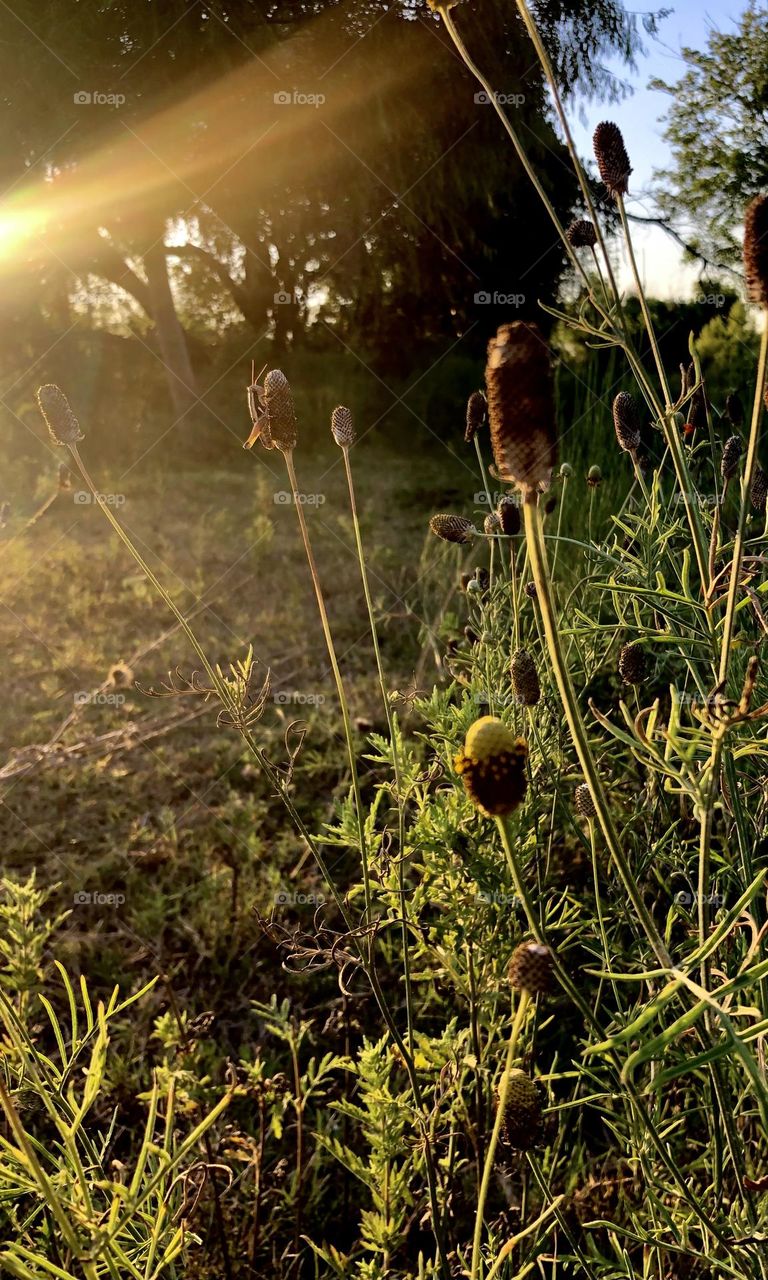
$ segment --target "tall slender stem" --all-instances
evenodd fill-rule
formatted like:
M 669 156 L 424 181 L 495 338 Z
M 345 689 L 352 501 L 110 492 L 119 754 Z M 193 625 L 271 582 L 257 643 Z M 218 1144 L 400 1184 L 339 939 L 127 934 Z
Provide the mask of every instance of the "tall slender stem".
M 495 1161 L 495 1157 L 506 1111 L 509 1090 L 510 1076 L 516 1056 L 518 1039 L 526 1014 L 530 998 L 527 992 L 523 991 L 520 996 L 515 1014 L 508 1044 L 504 1070 L 500 1081 L 495 1119 L 486 1155 L 476 1210 L 470 1280 L 477 1280 L 479 1275 L 485 1206 Z
M 597 813 L 597 818 L 610 853 L 636 915 L 660 964 L 671 968 L 671 958 L 646 906 L 621 847 L 609 805 L 590 747 L 587 733 L 562 649 L 555 610 L 551 596 L 546 554 L 537 495 L 528 494 L 523 506 L 528 551 L 549 652 L 563 703 L 566 718 L 577 755 Z
M 741 500 L 730 573 L 729 589 L 720 650 L 719 682 L 724 683 L 727 679 L 735 620 L 739 583 L 744 548 L 746 519 L 757 459 L 759 432 L 768 357 L 768 308 L 763 313 L 763 328 L 761 339 L 754 399 L 747 453 L 741 484 Z
M 398 818 L 398 863 L 399 909 L 401 928 L 407 1023 L 409 1048 L 412 1053 L 414 1023 L 410 967 L 409 926 L 405 879 L 405 802 L 399 746 L 398 727 L 387 688 L 365 558 L 348 446 L 342 448 L 358 558 L 380 688 L 392 751 L 393 768 Z
M 365 823 L 349 710 L 324 599 L 297 483 L 292 451 L 286 451 L 284 456 L 301 534 L 315 593 L 318 610 L 340 705 L 355 803 L 363 878 L 364 893 L 367 919 L 371 920 L 372 904 Z

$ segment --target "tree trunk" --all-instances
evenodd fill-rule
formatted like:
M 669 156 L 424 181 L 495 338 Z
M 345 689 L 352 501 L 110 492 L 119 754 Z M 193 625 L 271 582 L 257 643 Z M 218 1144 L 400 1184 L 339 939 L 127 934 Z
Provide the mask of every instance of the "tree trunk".
M 177 314 L 169 280 L 165 246 L 161 240 L 145 253 L 143 259 L 158 347 L 165 368 L 168 385 L 177 421 L 186 417 L 189 426 L 190 416 L 197 402 L 195 377 L 190 358 L 185 334 Z

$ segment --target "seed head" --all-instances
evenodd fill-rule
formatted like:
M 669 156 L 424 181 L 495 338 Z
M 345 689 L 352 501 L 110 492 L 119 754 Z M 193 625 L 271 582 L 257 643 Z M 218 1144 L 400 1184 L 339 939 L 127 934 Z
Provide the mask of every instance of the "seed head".
M 502 534 L 502 523 L 498 514 L 494 512 L 487 515 L 484 520 L 484 532 L 490 536 Z
M 429 520 L 429 527 L 434 534 L 445 541 L 460 544 L 471 542 L 476 535 L 477 531 L 471 521 L 462 516 L 450 513 L 451 514 L 436 514 Z
M 553 957 L 550 948 L 534 941 L 526 941 L 517 946 L 510 960 L 508 971 L 509 982 L 515 990 L 526 991 L 532 995 L 548 993 L 552 988 Z
M 526 495 L 548 486 L 555 461 L 556 445 L 549 350 L 537 325 L 518 321 L 500 327 L 495 338 L 489 341 L 486 377 L 490 431 L 496 471 L 503 482 L 517 485 Z
M 751 301 L 768 307 L 768 195 L 760 195 L 754 198 L 747 208 L 745 216 L 743 253 L 748 295 Z
M 602 472 L 599 466 L 594 465 L 589 468 L 587 475 L 587 482 L 591 488 L 596 488 L 602 483 Z
M 515 498 L 508 495 L 502 498 L 497 508 L 497 514 L 503 533 L 507 536 L 515 536 L 521 532 L 521 522 L 519 505 Z
M 720 467 L 721 478 L 726 481 L 730 480 L 737 472 L 742 451 L 742 443 L 740 438 L 735 435 L 727 439 L 723 448 Z
M 467 401 L 466 414 L 465 442 L 471 443 L 477 433 L 485 422 L 487 414 L 487 402 L 484 393 L 478 390 L 471 393 Z
M 640 421 L 636 403 L 633 397 L 630 393 L 623 391 L 618 393 L 613 402 L 613 417 L 616 436 L 621 449 L 631 453 L 635 452 L 640 445 L 641 435 Z
M 281 370 L 270 370 L 266 375 L 263 388 L 265 405 L 268 417 L 268 425 L 272 443 L 283 452 L 291 452 L 295 446 L 297 439 L 297 426 L 292 394 L 287 379 Z
M 733 427 L 738 428 L 744 425 L 744 410 L 742 402 L 737 392 L 731 392 L 726 397 L 726 416 Z
M 601 179 L 614 197 L 626 195 L 628 188 L 628 178 L 632 171 L 621 131 L 614 122 L 602 122 L 596 127 L 593 138 L 593 146 Z
M 332 411 L 331 428 L 334 440 L 340 448 L 348 448 L 355 442 L 356 436 L 351 410 L 343 406 L 338 406 Z
M 756 464 L 750 491 L 750 501 L 753 508 L 758 512 L 764 512 L 766 508 L 766 499 L 768 496 L 768 478 L 759 464 Z
M 576 789 L 574 796 L 574 806 L 577 814 L 582 817 L 591 819 L 595 818 L 597 813 L 589 787 L 586 783 L 582 783 Z
M 573 469 L 572 465 L 566 462 L 563 462 L 560 467 L 559 472 L 560 479 L 569 479 L 573 474 Z
M 37 395 L 38 405 L 48 428 L 50 438 L 55 445 L 70 445 L 75 444 L 84 438 L 76 418 L 65 395 L 56 384 L 46 384 L 38 388 Z
M 620 652 L 618 663 L 619 674 L 625 683 L 633 685 L 640 685 L 646 677 L 646 660 L 644 651 L 641 645 L 635 642 L 624 645 Z
M 571 222 L 566 231 L 566 237 L 573 248 L 593 248 L 597 242 L 597 236 L 594 225 L 591 221 L 583 219 L 576 219 Z
M 530 581 L 524 586 L 525 594 L 532 599 L 537 599 L 537 589 L 535 581 Z
M 520 704 L 524 706 L 534 706 L 539 702 L 541 695 L 540 683 L 534 661 L 529 651 L 523 648 L 519 648 L 512 653 L 510 661 L 510 672 L 513 691 Z
M 463 749 L 456 757 L 454 763 L 455 770 L 462 778 L 466 792 L 479 811 L 490 817 L 502 816 L 512 813 L 521 803 L 525 795 L 527 785 L 526 766 L 528 751 L 526 741 L 515 737 L 499 718 L 485 715 L 473 723 L 467 733 Z
M 505 1143 L 516 1150 L 530 1150 L 536 1143 L 539 1137 L 542 1123 L 541 1102 L 536 1086 L 529 1076 L 521 1069 L 512 1069 L 508 1079 L 507 1102 L 503 1127 Z

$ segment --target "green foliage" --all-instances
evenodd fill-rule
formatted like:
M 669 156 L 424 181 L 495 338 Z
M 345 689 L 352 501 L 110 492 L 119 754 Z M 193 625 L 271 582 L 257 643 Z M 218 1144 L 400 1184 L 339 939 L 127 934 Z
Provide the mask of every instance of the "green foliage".
M 693 243 L 715 266 L 740 262 L 739 228 L 746 203 L 768 186 L 768 147 L 765 134 L 765 113 L 768 102 L 768 10 L 762 0 L 749 0 L 732 31 L 711 29 L 706 50 L 681 49 L 686 69 L 674 86 L 657 80 L 653 86 L 668 93 L 672 99 L 667 118 L 666 136 L 672 148 L 673 167 L 658 174 L 658 196 L 663 212 L 694 231 Z

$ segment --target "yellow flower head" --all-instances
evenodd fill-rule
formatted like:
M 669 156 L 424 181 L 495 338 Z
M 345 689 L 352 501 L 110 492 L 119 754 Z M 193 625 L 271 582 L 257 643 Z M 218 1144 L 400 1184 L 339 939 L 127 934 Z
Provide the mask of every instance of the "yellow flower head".
M 456 756 L 454 764 L 455 770 L 462 778 L 466 791 L 477 808 L 488 817 L 505 816 L 514 811 L 523 800 L 527 786 L 526 765 L 528 750 L 525 741 L 515 737 L 499 718 L 491 716 L 485 716 L 476 721 L 467 732 L 463 751 Z

